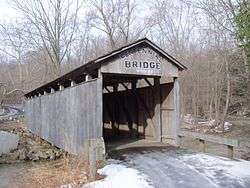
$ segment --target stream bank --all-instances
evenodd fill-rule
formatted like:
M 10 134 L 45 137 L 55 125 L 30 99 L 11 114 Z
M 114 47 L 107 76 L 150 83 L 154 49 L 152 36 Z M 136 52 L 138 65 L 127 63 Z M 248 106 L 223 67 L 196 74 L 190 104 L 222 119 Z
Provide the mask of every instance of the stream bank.
M 35 135 L 27 130 L 27 129 L 24 122 L 19 120 L 20 121 L 12 121 L 8 122 L 0 123 L 0 131 L 11 133 L 15 135 L 18 135 L 19 139 L 18 143 L 16 148 L 10 151 L 9 153 L 0 155 L 0 164 L 7 164 L 28 161 L 50 160 L 53 160 L 61 157 L 64 153 L 64 151 L 52 145 L 48 142 Z M 0 145 L 1 145 L 5 143 L 0 143 Z

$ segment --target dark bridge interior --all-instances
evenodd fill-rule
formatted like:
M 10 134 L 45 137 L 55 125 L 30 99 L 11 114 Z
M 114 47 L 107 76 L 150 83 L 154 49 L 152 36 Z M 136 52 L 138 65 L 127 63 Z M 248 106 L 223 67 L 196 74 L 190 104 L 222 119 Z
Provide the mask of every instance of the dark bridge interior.
M 110 142 L 123 140 L 140 139 L 150 138 L 153 139 L 155 130 L 154 131 L 155 126 L 153 120 L 155 113 L 155 107 L 157 103 L 155 99 L 155 94 L 157 93 L 157 89 L 161 90 L 163 85 L 159 86 L 159 77 L 155 77 L 133 76 L 113 74 L 105 74 L 103 86 L 104 86 L 103 95 L 103 134 L 105 142 Z M 161 97 L 160 103 L 165 99 L 172 88 L 171 86 L 168 93 Z

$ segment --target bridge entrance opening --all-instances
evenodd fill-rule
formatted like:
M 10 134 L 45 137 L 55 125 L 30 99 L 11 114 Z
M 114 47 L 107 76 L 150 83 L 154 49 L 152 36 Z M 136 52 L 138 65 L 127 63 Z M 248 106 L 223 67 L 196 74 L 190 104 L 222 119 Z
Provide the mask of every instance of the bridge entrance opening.
M 108 74 L 103 74 L 103 135 L 105 143 L 109 145 L 113 143 L 128 143 L 144 139 L 152 141 L 162 141 L 162 123 L 168 123 L 162 117 L 162 110 L 161 108 L 163 103 L 166 99 L 173 87 L 173 83 L 169 83 L 164 85 L 160 85 L 160 77 L 154 77 L 138 75 L 109 74 Z

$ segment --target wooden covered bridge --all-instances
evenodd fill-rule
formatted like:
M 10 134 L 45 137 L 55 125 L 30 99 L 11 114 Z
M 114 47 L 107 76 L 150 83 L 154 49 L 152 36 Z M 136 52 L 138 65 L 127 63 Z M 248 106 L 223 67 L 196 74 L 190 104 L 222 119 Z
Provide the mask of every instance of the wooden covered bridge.
M 104 142 L 114 139 L 135 138 L 148 139 L 160 142 L 166 142 L 173 145 L 178 145 L 178 135 L 180 120 L 180 100 L 179 93 L 180 88 L 178 79 L 179 71 L 186 69 L 186 67 L 146 38 L 145 38 L 120 48 L 91 61 L 68 73 L 26 94 L 26 113 L 28 124 L 28 128 L 34 133 L 47 140 L 57 146 L 73 154 L 84 154 L 88 149 L 88 144 L 90 139 L 98 149 L 99 155 L 105 153 Z

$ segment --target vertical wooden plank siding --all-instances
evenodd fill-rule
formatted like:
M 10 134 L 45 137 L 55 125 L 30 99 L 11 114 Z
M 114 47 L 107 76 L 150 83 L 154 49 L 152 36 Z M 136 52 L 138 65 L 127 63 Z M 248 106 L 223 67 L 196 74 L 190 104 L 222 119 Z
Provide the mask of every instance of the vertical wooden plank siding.
M 26 113 L 28 121 L 28 128 L 34 133 L 47 140 L 57 146 L 73 154 L 83 154 L 86 148 L 84 148 L 86 139 L 102 138 L 102 78 L 98 78 L 98 79 L 83 83 L 73 87 L 66 88 L 62 91 L 58 91 L 53 94 L 45 95 L 26 101 Z
M 179 84 L 176 79 L 176 82 L 161 85 L 161 106 L 162 134 L 162 141 L 168 143 L 172 145 L 178 145 L 178 135 L 180 124 L 180 119 L 179 121 L 180 115 L 180 102 L 178 101 L 179 95 Z
M 173 131 L 174 135 L 175 143 L 173 144 L 178 145 L 179 145 L 179 139 L 178 135 L 180 130 L 180 87 L 178 78 L 176 78 L 178 77 L 174 78 L 174 122 L 173 126 L 174 132 Z

